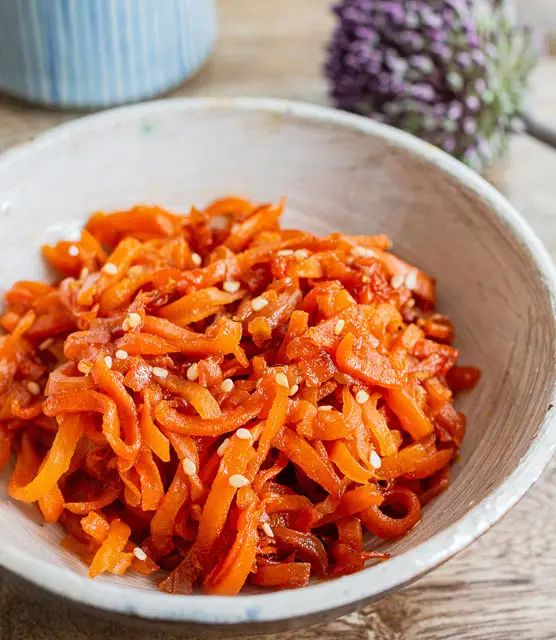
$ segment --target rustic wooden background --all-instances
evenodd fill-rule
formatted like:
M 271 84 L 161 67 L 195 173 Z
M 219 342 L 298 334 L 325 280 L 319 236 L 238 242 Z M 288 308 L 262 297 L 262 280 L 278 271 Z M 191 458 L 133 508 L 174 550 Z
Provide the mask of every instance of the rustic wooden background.
M 522 502 L 485 536 L 455 558 L 406 589 L 337 621 L 302 631 L 273 636 L 271 640 L 333 638 L 341 634 L 345 640 L 436 640 L 450 638 L 461 640 L 547 640 L 556 638 L 556 463 L 552 464 Z M 171 95 L 264 95 L 326 104 L 326 87 L 320 73 L 325 43 L 332 26 L 328 0 L 221 0 L 221 34 L 214 56 L 198 76 Z M 0 571 L 0 640 L 100 640 L 104 638 L 170 640 L 173 636 L 143 634 L 86 615 L 59 601 L 43 608 L 28 600 L 26 587 Z M 524 136 L 513 139 L 509 153 L 488 175 L 525 216 L 552 253 L 556 256 L 556 152 Z M 0 96 L 0 150 L 34 136 L 39 132 L 79 114 L 43 110 Z M 530 102 L 531 111 L 556 127 L 556 60 L 547 53 L 534 76 Z M 552 0 L 518 0 L 524 17 L 556 29 L 556 3 Z

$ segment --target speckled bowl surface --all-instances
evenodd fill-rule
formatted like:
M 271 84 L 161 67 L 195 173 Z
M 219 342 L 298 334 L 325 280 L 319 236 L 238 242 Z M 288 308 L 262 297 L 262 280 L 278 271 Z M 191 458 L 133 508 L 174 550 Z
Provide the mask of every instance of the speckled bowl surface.
M 403 133 L 362 118 L 319 107 L 271 100 L 185 100 L 162 101 L 120 109 L 75 121 L 5 154 L 0 160 L 0 288 L 5 289 L 13 280 L 44 275 L 38 249 L 42 242 L 75 233 L 91 211 L 128 206 L 138 202 L 159 203 L 180 211 L 230 192 L 265 201 L 288 196 L 286 224 L 322 233 L 337 229 L 351 234 L 385 232 L 393 238 L 395 252 L 439 278 L 439 308 L 455 320 L 462 362 L 476 364 L 484 370 L 481 385 L 459 403 L 468 416 L 468 430 L 450 489 L 424 509 L 423 521 L 406 538 L 386 546 L 394 555 L 393 559 L 350 576 L 313 584 L 301 590 L 246 594 L 231 598 L 199 595 L 174 596 L 158 592 L 151 580 L 135 577 L 102 577 L 90 582 L 83 565 L 59 546 L 61 531 L 55 526 L 41 526 L 38 513 L 6 498 L 6 478 L 0 478 L 0 564 L 48 591 L 99 610 L 207 633 L 244 633 L 275 630 L 324 620 L 355 608 L 414 580 L 468 545 L 501 517 L 534 482 L 550 458 L 556 444 L 553 403 L 555 379 L 554 265 L 526 223 L 490 185 L 447 155 Z

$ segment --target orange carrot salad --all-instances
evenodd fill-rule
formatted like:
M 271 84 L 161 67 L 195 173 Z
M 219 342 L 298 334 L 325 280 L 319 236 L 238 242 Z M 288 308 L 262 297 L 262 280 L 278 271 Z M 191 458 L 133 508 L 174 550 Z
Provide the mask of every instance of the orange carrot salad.
M 231 196 L 183 217 L 150 205 L 91 217 L 77 242 L 64 241 L 43 248 L 44 257 L 64 278 L 54 285 L 33 281 L 18 281 L 6 294 L 7 307 L 0 320 L 6 334 L 0 338 L 0 463 L 5 466 L 13 450 L 16 460 L 8 491 L 13 499 L 38 504 L 46 522 L 59 522 L 66 533 L 61 544 L 88 564 L 90 577 L 133 571 L 154 576 L 164 592 L 188 594 L 195 586 L 210 594 L 237 594 L 246 583 L 272 589 L 305 586 L 310 578 L 348 574 L 388 555 L 363 549 L 363 530 L 385 540 L 402 536 L 420 521 L 422 506 L 446 488 L 450 469 L 465 431 L 465 417 L 453 407 L 453 392 L 473 387 L 479 376 L 478 369 L 454 366 L 457 357 L 451 320 L 435 312 L 434 280 L 389 252 L 388 237 L 333 234 L 320 238 L 303 231 L 279 228 L 284 203 L 259 205 Z

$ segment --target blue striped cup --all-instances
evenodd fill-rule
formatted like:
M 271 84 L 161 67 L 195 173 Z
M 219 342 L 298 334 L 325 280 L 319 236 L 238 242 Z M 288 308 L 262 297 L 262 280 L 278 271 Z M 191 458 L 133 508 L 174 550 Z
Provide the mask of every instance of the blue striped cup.
M 168 90 L 196 72 L 212 50 L 217 28 L 215 0 L 0 0 L 0 89 L 15 96 L 54 107 L 98 108 L 152 97 Z

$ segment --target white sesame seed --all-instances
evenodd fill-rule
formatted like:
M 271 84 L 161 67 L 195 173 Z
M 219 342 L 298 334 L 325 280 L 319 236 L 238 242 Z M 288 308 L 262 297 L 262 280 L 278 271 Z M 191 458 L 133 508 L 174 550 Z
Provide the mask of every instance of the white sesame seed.
M 299 385 L 297 384 L 295 384 L 290 387 L 289 394 L 288 394 L 290 397 L 295 395 L 298 391 L 299 389 Z
M 222 286 L 223 290 L 229 293 L 235 293 L 239 290 L 240 286 L 240 282 L 231 280 L 229 281 L 225 281 Z
M 219 457 L 223 457 L 226 450 L 229 445 L 229 440 L 227 437 L 220 445 L 217 450 L 217 454 Z
M 251 304 L 253 311 L 257 311 L 261 310 L 269 304 L 268 300 L 262 297 L 259 297 L 252 300 Z
M 104 361 L 106 365 L 109 369 L 111 369 L 113 364 L 113 361 L 111 356 L 108 355 L 104 357 Z
M 369 276 L 365 275 L 363 275 L 361 279 L 362 283 L 366 284 L 370 282 L 370 280 Z
M 275 380 L 278 385 L 283 387 L 289 389 L 289 382 L 287 376 L 283 373 L 280 372 L 275 375 Z
M 323 405 L 318 407 L 318 410 L 323 411 L 330 411 L 334 408 L 330 405 Z
M 262 526 L 262 528 L 264 532 L 268 537 L 273 538 L 274 538 L 274 533 L 269 523 L 265 522 Z
M 413 308 L 416 304 L 416 303 L 415 299 L 411 298 L 411 299 L 407 301 L 406 306 L 409 308 Z
M 127 359 L 128 355 L 127 351 L 126 351 L 122 349 L 118 349 L 115 353 L 115 357 L 120 360 L 124 360 Z
M 242 440 L 251 440 L 251 434 L 248 429 L 243 428 L 239 428 L 235 433 L 238 438 Z
M 125 331 L 129 331 L 131 329 L 137 328 L 141 323 L 141 317 L 137 312 L 132 312 L 125 318 L 121 328 Z
M 26 386 L 27 386 L 28 391 L 33 395 L 38 395 L 40 392 L 40 388 L 39 384 L 33 381 L 29 381 Z
M 398 274 L 398 275 L 393 276 L 391 279 L 391 285 L 394 289 L 398 289 L 403 286 L 405 280 L 404 276 Z
M 152 371 L 153 375 L 159 378 L 163 379 L 167 377 L 168 375 L 168 371 L 164 368 L 156 366 L 152 368 Z
M 229 485 L 235 488 L 240 488 L 246 486 L 250 484 L 250 482 L 244 475 L 240 474 L 234 474 L 229 477 Z
M 212 229 L 220 230 L 227 229 L 229 225 L 229 217 L 220 215 L 218 216 L 214 216 L 210 221 L 210 225 Z
M 373 450 L 370 455 L 370 465 L 377 469 L 381 467 L 382 462 L 380 457 L 375 450 Z
M 189 381 L 193 381 L 197 380 L 199 376 L 198 371 L 198 366 L 195 362 L 193 364 L 189 366 L 186 372 L 186 376 Z
M 136 558 L 141 561 L 145 561 L 147 559 L 147 555 L 142 548 L 138 547 L 133 548 L 133 553 Z
M 39 344 L 39 350 L 45 350 L 49 348 L 53 343 L 54 342 L 53 338 L 47 338 Z
M 309 257 L 309 252 L 303 249 L 299 249 L 294 252 L 295 259 L 305 259 Z
M 74 257 L 78 256 L 80 252 L 78 247 L 75 245 L 70 245 L 68 249 L 68 251 L 69 255 Z
M 339 335 L 341 334 L 345 326 L 345 320 L 343 319 L 339 319 L 336 323 L 334 329 L 334 334 L 338 336 Z
M 413 290 L 416 288 L 417 284 L 417 275 L 415 271 L 411 271 L 406 277 L 405 280 L 405 285 L 408 289 Z
M 88 361 L 84 360 L 82 360 L 78 363 L 77 367 L 78 371 L 79 371 L 84 374 L 87 375 L 89 374 L 92 368 L 92 364 Z
M 89 269 L 87 267 L 83 267 L 80 272 L 79 280 L 84 280 L 88 277 L 89 273 Z
M 103 270 L 106 274 L 111 275 L 115 275 L 118 273 L 118 269 L 116 265 L 114 263 L 108 262 L 103 266 Z
M 202 264 L 202 260 L 201 256 L 197 253 L 192 253 L 191 255 L 191 259 L 192 261 L 195 266 L 199 266 Z
M 142 275 L 144 270 L 142 266 L 140 265 L 134 265 L 129 268 L 128 273 L 127 275 L 132 278 Z
M 195 463 L 190 459 L 186 458 L 185 458 L 182 463 L 183 469 L 186 475 L 191 476 L 195 475 L 197 470 Z
M 290 256 L 294 254 L 294 251 L 291 249 L 282 249 L 284 250 L 279 250 L 277 253 L 278 256 Z
M 358 246 L 351 248 L 351 255 L 354 257 L 362 257 L 360 258 L 367 257 L 374 257 L 375 255 L 374 251 L 371 249 L 364 247 Z
M 231 392 L 234 386 L 234 382 L 229 378 L 225 378 L 222 382 L 220 386 L 221 391 L 227 393 Z
M 367 392 L 363 390 L 359 390 L 356 395 L 356 402 L 359 404 L 364 404 L 368 401 L 370 397 L 368 393 Z

